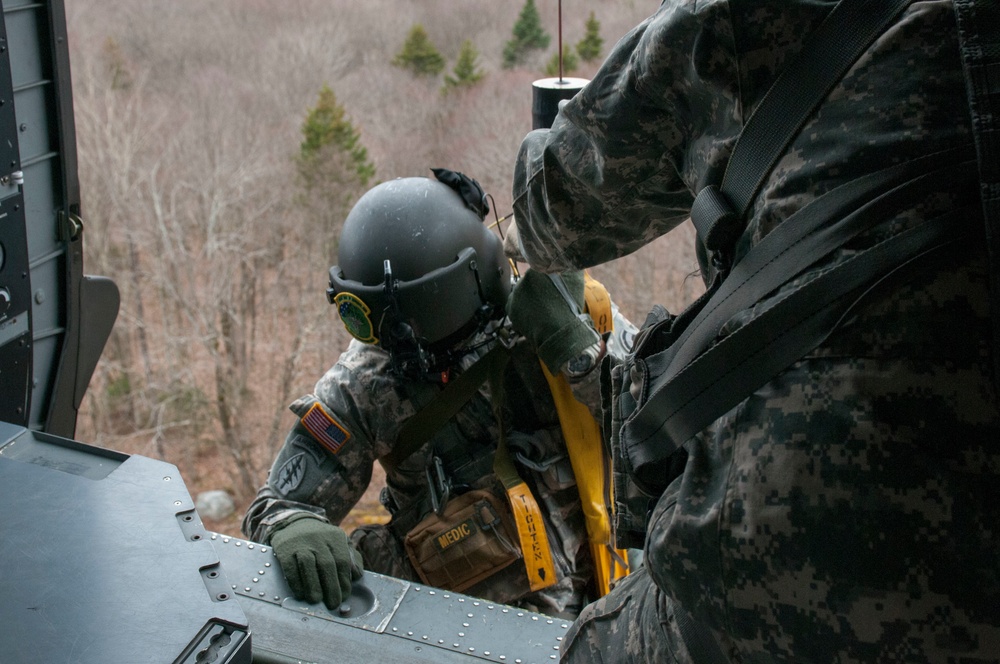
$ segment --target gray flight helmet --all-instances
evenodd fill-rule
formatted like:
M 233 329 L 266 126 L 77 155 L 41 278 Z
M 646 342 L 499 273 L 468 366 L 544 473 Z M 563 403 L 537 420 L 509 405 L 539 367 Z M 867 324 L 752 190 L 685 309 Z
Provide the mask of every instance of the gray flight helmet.
M 423 370 L 438 370 L 440 365 L 454 359 L 448 352 L 491 321 L 502 317 L 511 286 L 510 265 L 503 253 L 500 238 L 486 228 L 479 213 L 470 208 L 455 189 L 435 179 L 408 176 L 379 184 L 361 197 L 346 218 L 339 242 L 338 263 L 330 268 L 328 296 L 351 335 L 363 342 L 377 344 L 395 355 L 394 364 L 418 362 Z

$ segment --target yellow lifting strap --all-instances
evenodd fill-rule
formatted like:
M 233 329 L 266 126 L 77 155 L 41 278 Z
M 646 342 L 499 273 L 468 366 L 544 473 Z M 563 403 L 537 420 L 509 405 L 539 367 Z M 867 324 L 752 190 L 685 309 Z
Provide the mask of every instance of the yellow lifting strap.
M 509 452 L 502 424 L 494 458 L 494 473 L 503 485 L 514 516 L 527 577 L 531 591 L 541 590 L 556 583 L 557 578 L 551 549 L 540 509 L 529 488 L 519 475 Z M 507 360 L 505 352 L 490 352 L 483 359 L 489 361 L 488 376 L 494 407 L 503 402 L 503 370 Z M 498 414 L 498 423 L 503 421 Z
M 610 459 L 604 450 L 599 426 L 588 408 L 576 399 L 564 374 L 552 375 L 541 361 L 540 363 L 554 400 L 580 495 L 595 572 L 597 588 L 601 595 L 607 594 L 613 584 L 629 573 L 627 553 L 612 546 L 610 523 L 610 501 L 607 489 L 611 474 Z M 585 310 L 590 314 L 599 333 L 610 332 L 613 324 L 610 298 L 603 285 L 585 273 Z

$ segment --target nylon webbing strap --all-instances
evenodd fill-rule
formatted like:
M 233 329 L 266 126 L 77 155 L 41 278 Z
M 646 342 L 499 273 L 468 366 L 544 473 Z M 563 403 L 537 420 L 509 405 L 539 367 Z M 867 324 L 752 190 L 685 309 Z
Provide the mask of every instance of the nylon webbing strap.
M 990 282 L 994 372 L 994 383 L 1000 395 L 1000 3 L 995 1 L 954 0 L 962 59 L 973 129 L 978 153 L 981 196 L 984 214 L 990 266 Z
M 960 209 L 894 236 L 823 273 L 717 344 L 686 366 L 658 392 L 656 402 L 666 406 L 656 417 L 627 422 L 622 431 L 627 457 L 632 468 L 657 468 L 681 444 L 745 398 L 748 394 L 822 342 L 868 286 L 878 282 L 922 254 L 960 237 L 956 230 L 967 210 Z M 647 444 L 653 436 L 657 436 L 657 445 Z
M 975 200 L 974 162 L 953 163 L 963 154 L 961 148 L 900 165 L 841 186 L 794 214 L 752 249 L 671 347 L 646 359 L 646 371 L 652 377 L 645 391 L 650 395 L 623 425 L 621 435 L 632 469 L 663 463 L 681 444 L 739 402 L 774 375 L 822 342 L 854 299 L 847 296 L 882 277 L 930 247 L 940 243 L 950 221 L 952 232 L 959 223 L 950 217 L 927 222 L 859 254 L 820 275 L 723 340 L 715 343 L 721 325 L 737 312 L 750 307 L 797 272 L 877 222 L 905 207 L 911 200 L 933 186 L 965 192 L 967 200 Z M 913 178 L 913 173 L 936 161 L 942 168 Z M 879 195 L 872 195 L 892 184 L 898 185 Z M 649 444 L 654 435 L 658 444 Z
M 746 122 L 730 157 L 720 188 L 710 185 L 700 192 L 692 209 L 692 220 L 702 240 L 710 250 L 717 250 L 736 240 L 743 231 L 746 212 L 774 166 L 810 116 L 857 59 L 911 0 L 841 0 L 807 40 L 802 49 L 785 67 Z
M 506 364 L 506 355 L 499 361 L 491 362 L 490 388 L 500 432 L 494 459 L 494 473 L 504 486 L 514 516 L 527 577 L 532 591 L 537 591 L 553 585 L 557 580 L 551 550 L 540 509 L 529 488 L 519 476 L 509 453 L 506 440 L 504 419 L 500 410 L 504 395 L 503 382 L 503 371 Z
M 492 366 L 506 350 L 499 342 L 497 345 L 446 386 L 435 398 L 406 422 L 399 432 L 396 445 L 387 457 L 386 462 L 394 467 L 414 453 L 462 408 L 488 378 Z

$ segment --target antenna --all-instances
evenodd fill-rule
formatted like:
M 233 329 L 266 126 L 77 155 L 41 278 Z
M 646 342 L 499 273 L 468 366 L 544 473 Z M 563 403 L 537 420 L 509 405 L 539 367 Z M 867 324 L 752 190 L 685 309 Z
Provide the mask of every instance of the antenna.
M 563 57 L 562 34 L 562 0 L 558 0 L 558 78 L 560 82 L 563 80 Z
M 563 48 L 562 21 L 562 0 L 558 0 L 558 52 L 557 56 L 558 64 L 558 78 L 552 78 L 540 79 L 533 82 L 532 121 L 532 129 L 550 128 L 558 112 L 558 105 L 560 101 L 570 99 L 588 83 L 588 79 L 564 77 Z

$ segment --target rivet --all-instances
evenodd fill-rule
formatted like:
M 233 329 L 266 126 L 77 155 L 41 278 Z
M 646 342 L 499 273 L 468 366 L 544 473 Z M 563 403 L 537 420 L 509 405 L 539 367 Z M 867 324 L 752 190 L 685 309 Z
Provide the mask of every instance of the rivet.
M 421 638 L 424 640 L 427 640 L 428 638 L 428 636 L 427 635 L 423 635 Z
M 490 655 L 490 651 L 484 651 L 484 654 L 485 656 L 489 656 Z
M 162 479 L 165 481 L 170 481 L 171 478 L 168 476 L 166 476 Z
M 534 621 L 537 621 L 538 619 L 538 617 L 537 616 L 533 616 L 530 618 Z
M 252 543 L 248 543 L 248 549 L 254 549 L 254 545 Z
M 501 660 L 505 660 L 506 658 L 506 656 L 504 655 L 500 655 L 499 658 Z
M 556 640 L 561 642 L 563 639 L 563 637 L 559 636 L 561 637 L 556 637 Z
M 475 648 L 474 647 L 470 647 L 468 648 L 469 652 L 474 652 L 475 650 Z
M 474 607 L 475 606 L 479 606 L 480 604 L 480 602 L 476 601 L 477 602 L 473 602 Z
M 463 602 L 466 600 L 463 598 L 459 598 L 459 602 Z
M 251 588 L 249 587 L 245 587 L 245 592 L 250 592 L 251 590 Z
M 525 613 L 519 612 L 517 614 L 518 617 L 523 617 Z
M 224 537 L 223 539 L 223 543 L 227 543 L 228 544 L 230 540 L 228 537 Z
M 233 590 L 236 590 L 237 586 L 235 584 L 231 586 Z
M 414 587 L 415 592 L 419 592 L 421 591 L 421 587 L 417 586 Z
M 276 601 L 280 601 L 280 597 L 276 595 L 275 597 L 274 595 L 274 600 Z
M 493 610 L 494 608 L 494 606 L 493 605 L 489 605 L 487 606 L 488 610 Z
M 179 506 L 183 503 L 180 501 L 175 501 L 174 504 L 175 506 Z
M 408 631 L 407 634 L 409 636 L 413 636 L 413 632 L 412 631 Z
M 265 567 L 270 567 L 272 563 L 268 562 L 266 564 L 265 562 Z
M 242 545 L 242 542 L 238 541 L 236 541 L 235 545 L 238 547 Z
M 217 535 L 215 534 L 214 533 L 211 537 L 212 540 L 216 540 L 217 539 Z
M 466 628 L 470 626 L 470 624 L 468 623 L 463 623 L 463 627 L 467 627 Z
M 555 655 L 550 655 L 550 659 L 554 659 L 553 660 L 557 659 L 557 656 Z
M 456 643 L 454 643 L 453 646 L 454 647 L 458 648 L 459 646 L 460 648 L 460 644 Z
M 470 618 L 474 617 L 474 614 L 470 613 L 466 615 Z
M 553 650 L 557 650 L 557 651 L 559 650 L 559 646 L 557 645 L 555 646 L 553 646 Z
M 465 635 L 465 633 L 463 632 L 459 632 L 458 635 L 460 637 L 464 637 Z
M 394 627 L 392 629 L 393 632 L 397 632 L 398 630 L 398 628 Z
M 263 570 L 259 570 L 258 573 L 260 575 L 264 575 L 265 573 L 265 571 Z
M 569 627 L 569 624 L 565 624 L 565 623 L 561 625 L 561 628 L 566 629 Z
M 442 596 L 446 599 L 449 599 L 450 597 L 450 595 L 449 594 L 445 594 Z
M 262 591 L 260 591 L 259 594 L 260 597 L 264 597 L 265 595 L 266 594 Z
M 431 595 L 435 595 L 436 593 L 433 591 L 429 591 L 430 596 Z
M 256 576 L 255 578 L 254 576 L 253 581 L 255 583 L 259 582 L 259 580 Z
M 266 553 L 268 549 L 265 547 L 261 547 L 260 550 L 262 553 Z M 270 563 L 267 563 L 268 566 L 270 566 Z
M 502 610 L 503 613 L 508 613 L 509 611 L 509 609 L 505 608 L 503 609 Z
M 545 621 L 547 622 L 545 623 L 549 624 L 553 624 L 554 621 L 550 619 Z
M 442 644 L 444 643 L 443 639 L 439 639 L 437 642 L 438 644 Z

